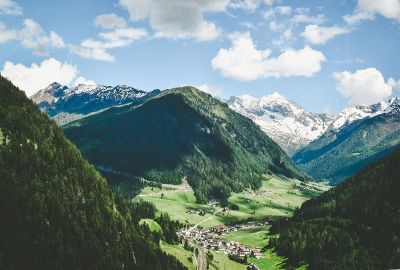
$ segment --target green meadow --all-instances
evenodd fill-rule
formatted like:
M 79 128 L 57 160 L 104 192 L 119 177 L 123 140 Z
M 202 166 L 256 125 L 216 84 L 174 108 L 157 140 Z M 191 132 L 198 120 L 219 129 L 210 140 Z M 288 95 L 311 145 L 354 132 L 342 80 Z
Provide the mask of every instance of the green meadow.
M 181 245 L 172 245 L 165 243 L 161 243 L 160 245 L 162 250 L 168 254 L 175 256 L 184 266 L 188 268 L 188 270 L 195 270 L 196 268 L 194 263 L 193 262 L 195 262 L 195 258 L 193 257 L 193 253 L 184 249 Z
M 228 200 L 230 204 L 236 204 L 240 210 L 230 210 L 226 212 L 220 212 L 215 215 L 211 214 L 222 209 L 217 206 L 209 206 L 197 203 L 192 189 L 185 184 L 175 186 L 165 185 L 161 188 L 145 187 L 138 197 L 144 200 L 154 203 L 159 212 L 167 212 L 171 218 L 189 226 L 205 221 L 201 223 L 201 227 L 212 227 L 218 225 L 256 219 L 262 220 L 268 217 L 273 219 L 277 217 L 291 216 L 294 210 L 307 200 L 329 189 L 327 185 L 319 183 L 306 183 L 293 179 L 284 179 L 277 177 L 266 177 L 258 191 L 246 190 L 240 193 L 233 193 Z M 268 243 L 268 234 L 269 226 L 263 226 L 247 229 L 243 229 L 224 235 L 224 239 L 228 241 L 236 241 L 252 247 L 265 247 Z M 189 270 L 195 269 L 196 261 L 192 253 L 186 250 L 180 245 L 172 245 L 162 244 L 162 249 L 169 254 L 176 256 Z M 278 256 L 273 250 L 265 249 L 263 259 L 248 259 L 261 269 L 282 269 L 282 265 L 285 259 Z M 213 259 L 208 269 L 246 270 L 246 266 L 229 260 L 227 256 L 222 253 L 212 251 Z M 161 229 L 158 224 L 151 220 L 142 220 L 153 230 Z M 205 215 L 189 212 L 191 210 L 200 210 L 207 211 Z
M 162 229 L 159 224 L 155 221 L 151 219 L 143 219 L 138 223 L 142 224 L 146 224 L 152 232 L 162 232 Z
M 240 193 L 233 193 L 228 200 L 230 204 L 238 204 L 239 210 L 235 211 L 221 212 L 214 216 L 210 213 L 203 215 L 188 212 L 191 210 L 208 210 L 208 205 L 197 204 L 193 191 L 189 188 L 184 189 L 177 185 L 175 190 L 169 186 L 163 189 L 146 187 L 139 197 L 150 202 L 154 203 L 159 212 L 166 212 L 170 215 L 172 219 L 177 220 L 184 224 L 193 225 L 210 218 L 207 222 L 200 224 L 204 227 L 212 227 L 217 225 L 231 223 L 245 220 L 250 218 L 263 219 L 267 217 L 272 217 L 287 216 L 292 214 L 295 208 L 300 206 L 304 201 L 316 196 L 329 188 L 326 185 L 314 183 L 307 183 L 302 185 L 300 181 L 291 179 L 291 180 L 275 177 L 271 177 L 264 180 L 261 188 L 258 191 L 246 190 Z M 221 209 L 218 207 L 212 207 L 214 212 Z

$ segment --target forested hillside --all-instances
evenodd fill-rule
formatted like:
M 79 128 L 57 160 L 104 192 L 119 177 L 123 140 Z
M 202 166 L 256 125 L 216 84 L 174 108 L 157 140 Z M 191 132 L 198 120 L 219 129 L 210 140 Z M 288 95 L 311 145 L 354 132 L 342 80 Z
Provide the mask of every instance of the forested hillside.
M 359 107 L 366 109 L 380 108 L 361 119 L 350 121 L 342 126 L 338 129 L 332 126 L 321 136 L 293 156 L 294 162 L 303 170 L 318 180 L 326 180 L 335 185 L 358 172 L 369 164 L 389 154 L 400 145 L 400 98 L 394 98 L 387 102 L 383 102 L 366 107 Z M 336 121 L 338 122 L 343 121 L 343 116 L 340 114 Z M 386 104 L 382 109 L 381 104 Z M 344 111 L 353 109 L 349 108 Z
M 18 89 L 5 79 L 0 76 L 0 269 L 161 269 L 185 269 L 175 258 L 166 255 L 159 248 L 158 237 L 154 235 L 146 228 L 138 225 L 141 214 L 137 207 L 120 199 L 116 202 L 105 180 L 81 155 L 74 145 L 66 139 L 61 129 L 43 113 Z
M 203 203 L 212 198 L 226 200 L 231 191 L 240 191 L 247 187 L 256 188 L 261 186 L 262 174 L 276 174 L 291 178 L 305 180 L 309 177 L 301 172 L 279 146 L 274 142 L 254 123 L 249 119 L 231 110 L 228 105 L 215 99 L 210 95 L 191 87 L 185 87 L 167 90 L 138 106 L 134 105 L 110 109 L 104 112 L 70 123 L 65 130 L 67 136 L 74 142 L 90 162 L 110 172 L 143 177 L 149 180 L 166 183 L 180 183 L 182 178 L 186 178 L 194 190 L 198 201 Z
M 346 180 L 342 184 L 318 197 L 304 203 L 300 209 L 287 221 L 278 222 L 274 224 L 271 231 L 280 234 L 280 238 L 270 242 L 282 254 L 289 257 L 289 264 L 293 266 L 305 261 L 309 263 L 311 269 L 381 269 L 400 268 L 400 149 L 389 156 L 369 166 L 356 175 Z

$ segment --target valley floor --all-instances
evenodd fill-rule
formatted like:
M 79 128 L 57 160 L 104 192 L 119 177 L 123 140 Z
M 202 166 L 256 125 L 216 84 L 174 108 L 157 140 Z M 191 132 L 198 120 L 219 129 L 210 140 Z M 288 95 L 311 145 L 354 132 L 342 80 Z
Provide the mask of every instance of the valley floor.
M 197 204 L 192 189 L 185 183 L 178 186 L 165 185 L 161 188 L 146 187 L 137 198 L 152 202 L 160 212 L 167 212 L 173 220 L 177 220 L 186 225 L 187 230 L 193 229 L 210 228 L 221 225 L 243 222 L 251 224 L 253 220 L 261 221 L 272 220 L 277 217 L 291 216 L 295 208 L 300 206 L 304 201 L 316 196 L 329 188 L 325 184 L 306 183 L 296 180 L 282 179 L 278 177 L 266 177 L 260 189 L 256 191 L 249 190 L 239 193 L 234 193 L 229 199 L 229 203 L 239 205 L 239 210 L 222 211 L 216 202 L 211 202 L 207 205 Z M 237 242 L 250 247 L 265 247 L 268 242 L 268 234 L 269 226 L 255 226 L 251 228 L 245 228 L 225 233 L 221 237 L 224 241 Z M 162 244 L 162 249 L 166 252 L 177 257 L 189 270 L 198 269 L 199 258 L 191 252 L 184 249 L 182 245 L 174 245 Z M 273 250 L 264 249 L 262 259 L 249 258 L 248 262 L 253 264 L 260 269 L 281 269 L 281 265 L 285 259 L 277 255 Z M 209 263 L 209 269 L 246 269 L 246 265 L 237 263 L 229 259 L 227 255 L 220 251 L 210 250 L 214 258 Z M 148 220 L 144 220 L 153 228 L 157 230 L 157 226 Z

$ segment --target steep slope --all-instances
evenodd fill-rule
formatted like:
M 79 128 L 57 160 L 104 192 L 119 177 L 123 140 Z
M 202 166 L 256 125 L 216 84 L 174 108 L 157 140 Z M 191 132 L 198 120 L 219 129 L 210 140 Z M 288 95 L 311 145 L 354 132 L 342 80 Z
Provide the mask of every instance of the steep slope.
M 383 102 L 369 106 L 359 106 L 352 108 L 345 109 L 332 123 L 326 132 L 320 137 L 294 155 L 293 159 L 298 166 L 317 179 L 326 179 L 335 184 L 352 175 L 370 163 L 388 154 L 400 144 L 400 98 L 395 98 L 387 102 Z
M 398 269 L 400 265 L 400 202 L 399 198 L 400 190 L 400 150 L 397 150 L 389 156 L 367 167 L 356 175 L 348 179 L 338 186 L 318 197 L 304 203 L 290 220 L 274 224 L 271 231 L 275 233 L 280 233 L 279 239 L 272 241 L 272 245 L 281 253 L 289 257 L 289 261 L 292 265 L 296 265 L 304 260 L 309 263 L 311 269 Z
M 272 141 L 262 130 L 249 119 L 231 110 L 227 105 L 192 87 L 185 87 L 167 90 L 138 106 L 127 106 L 119 108 L 112 108 L 104 112 L 73 122 L 66 126 L 65 133 L 78 147 L 89 161 L 101 168 L 120 173 L 143 177 L 149 180 L 167 183 L 179 183 L 183 177 L 187 178 L 190 185 L 194 188 L 197 199 L 202 203 L 213 197 L 225 200 L 231 191 L 240 191 L 247 187 L 258 188 L 261 184 L 261 175 L 271 173 L 280 174 L 289 178 L 307 179 L 308 177 L 296 168 L 293 163 L 277 144 Z
M 120 201 L 117 205 L 104 178 L 86 161 L 82 158 L 75 146 L 66 139 L 61 129 L 35 106 L 25 95 L 8 81 L 0 76 L 0 243 L 0 269 L 161 269 L 183 269 L 182 265 L 173 258 L 166 255 L 159 248 L 156 237 L 147 230 L 138 225 L 139 216 L 133 210 L 131 205 Z
M 112 87 L 113 86 L 95 85 L 85 85 L 81 84 L 72 88 L 68 88 L 67 86 L 63 86 L 55 82 L 51 84 L 46 88 L 39 91 L 30 98 L 38 105 L 40 109 L 44 111 L 51 117 L 61 113 L 68 113 L 72 114 L 85 115 L 107 108 L 114 106 L 141 102 L 159 93 L 159 90 L 155 90 L 151 92 L 147 92 L 123 85 Z
M 227 102 L 232 109 L 248 117 L 258 124 L 264 132 L 265 132 L 285 150 L 290 155 L 291 155 L 323 134 L 333 120 L 333 116 L 326 114 L 317 114 L 309 112 L 296 103 L 289 100 L 277 93 L 272 94 L 258 99 L 247 95 L 239 97 L 231 97 Z

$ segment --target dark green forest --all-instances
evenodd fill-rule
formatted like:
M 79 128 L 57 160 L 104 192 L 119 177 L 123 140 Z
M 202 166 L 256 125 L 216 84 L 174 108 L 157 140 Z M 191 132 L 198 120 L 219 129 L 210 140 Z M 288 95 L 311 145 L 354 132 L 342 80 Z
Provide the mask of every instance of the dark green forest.
M 203 92 L 191 87 L 166 90 L 142 104 L 110 109 L 104 112 L 73 122 L 66 126 L 65 133 L 78 147 L 90 162 L 111 172 L 144 178 L 157 182 L 179 184 L 184 177 L 194 189 L 197 200 L 204 203 L 212 197 L 225 201 L 231 191 L 237 192 L 250 187 L 255 189 L 260 187 L 263 174 L 278 174 L 286 177 L 306 180 L 310 178 L 300 171 L 282 149 L 274 142 L 251 120 L 233 111 L 224 103 Z
M 335 188 L 314 199 L 306 202 L 294 214 L 292 218 L 274 223 L 270 232 L 274 234 L 279 233 L 279 238 L 275 238 L 270 241 L 271 246 L 276 248 L 279 254 L 289 257 L 288 265 L 293 267 L 304 261 L 309 263 L 310 269 L 383 269 L 400 268 L 400 150 L 396 150 L 389 156 L 367 167 L 354 176 L 349 178 Z
M 154 214 L 152 206 L 128 203 L 124 198 L 114 196 L 106 181 L 81 155 L 74 145 L 66 139 L 61 129 L 43 113 L 18 89 L 5 79 L 0 76 L 0 269 L 164 269 L 185 269 L 176 259 L 163 253 L 159 247 L 159 236 L 150 232 L 147 227 L 138 226 L 141 218 Z

